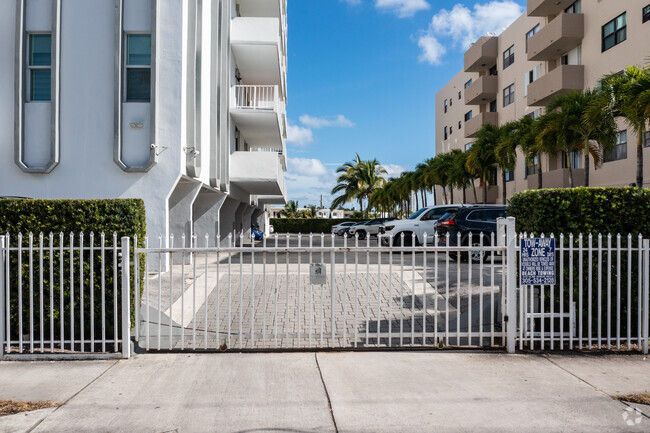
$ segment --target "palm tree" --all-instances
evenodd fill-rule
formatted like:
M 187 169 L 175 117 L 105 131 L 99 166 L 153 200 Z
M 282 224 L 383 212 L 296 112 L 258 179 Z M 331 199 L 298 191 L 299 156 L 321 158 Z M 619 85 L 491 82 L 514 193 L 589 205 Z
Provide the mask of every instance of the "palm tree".
M 298 218 L 301 216 L 301 212 L 298 209 L 298 205 L 299 207 L 298 201 L 290 200 L 280 212 L 280 215 L 284 216 L 287 218 Z
M 454 186 L 462 190 L 463 197 L 462 200 L 462 204 L 466 203 L 466 189 L 469 185 L 473 184 L 474 176 L 468 172 L 466 165 L 467 163 L 467 153 L 457 149 L 450 151 L 453 158 L 453 163 L 449 172 L 450 179 L 450 183 Z M 476 193 L 474 197 L 476 202 Z
M 584 156 L 584 167 L 585 173 L 584 186 L 589 187 L 589 154 L 593 157 L 595 167 L 601 166 L 603 159 L 603 154 L 611 150 L 616 142 L 616 135 L 617 129 L 612 111 L 607 109 L 608 104 L 603 102 L 603 98 L 599 96 L 601 92 L 587 89 L 583 92 L 577 91 L 555 97 L 549 104 L 547 108 L 549 113 L 556 112 L 550 116 L 554 121 L 545 123 L 546 128 L 562 128 L 553 135 L 562 140 L 569 141 L 562 147 L 580 151 Z M 571 161 L 567 162 L 572 175 Z M 549 131 L 541 131 L 545 134 Z M 591 111 L 587 114 L 591 106 Z
M 364 199 L 368 199 L 374 192 L 385 184 L 385 177 L 386 171 L 379 163 L 376 159 L 364 161 L 356 153 L 354 162 L 347 162 L 337 169 L 338 176 L 337 180 L 337 184 L 332 190 L 332 194 L 342 193 L 332 201 L 332 206 L 337 207 L 347 202 L 358 200 L 361 212 L 363 212 L 363 203 Z M 366 209 L 366 217 L 368 214 L 368 209 Z
M 469 172 L 472 173 L 478 177 L 483 188 L 483 203 L 487 203 L 487 191 L 491 180 L 490 175 L 497 161 L 495 155 L 495 149 L 501 139 L 502 131 L 499 127 L 489 124 L 484 124 L 478 132 L 474 142 L 468 153 L 466 166 Z
M 450 174 L 453 168 L 454 162 L 454 156 L 450 153 L 443 153 L 438 155 L 434 159 L 434 164 L 432 168 L 437 178 L 438 183 L 442 188 L 444 198 L 446 204 L 454 203 L 454 190 Z M 447 196 L 446 190 L 447 186 L 449 189 L 449 196 Z
M 506 175 L 506 170 L 514 171 L 517 163 L 517 148 L 520 147 L 524 151 L 531 148 L 534 143 L 535 135 L 534 120 L 530 117 L 526 116 L 516 121 L 509 122 L 502 126 L 502 137 L 495 149 L 495 155 L 497 162 L 501 168 L 502 182 L 503 186 L 502 193 L 502 199 L 504 205 L 507 200 Z M 538 178 L 539 187 L 541 188 L 541 180 Z M 538 172 L 541 176 L 541 167 Z
M 643 140 L 646 129 L 646 125 L 650 119 L 650 67 L 643 66 L 628 66 L 622 74 L 613 74 L 604 78 L 602 82 L 602 90 L 608 97 L 614 116 L 625 118 L 627 124 L 634 130 L 637 137 L 637 164 L 636 183 L 638 187 L 643 187 Z M 596 108 L 592 108 L 587 117 L 593 116 Z
M 387 173 L 386 169 L 375 159 L 361 162 L 359 171 L 361 182 L 360 194 L 363 199 L 368 199 L 376 190 L 381 188 L 385 185 L 386 181 L 384 177 Z M 366 216 L 368 216 L 368 209 L 366 209 Z

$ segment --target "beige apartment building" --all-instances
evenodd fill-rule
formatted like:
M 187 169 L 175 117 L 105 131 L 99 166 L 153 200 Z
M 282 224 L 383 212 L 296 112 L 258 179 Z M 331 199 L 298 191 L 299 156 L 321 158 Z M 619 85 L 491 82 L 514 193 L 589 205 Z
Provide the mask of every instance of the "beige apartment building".
M 498 36 L 487 35 L 480 38 L 464 53 L 464 68 L 436 94 L 436 155 L 455 149 L 468 150 L 474 137 L 484 123 L 499 125 L 527 116 L 537 117 L 545 112 L 545 105 L 556 95 L 595 87 L 604 75 L 621 71 L 629 64 L 650 64 L 650 0 L 527 0 L 527 11 Z M 636 181 L 636 134 L 620 119 L 616 150 L 606 156 L 604 164 L 596 170 L 590 167 L 590 186 L 627 186 Z M 543 188 L 569 187 L 567 157 L 560 155 L 542 156 Z M 520 153 L 515 171 L 506 173 L 506 191 L 509 198 L 515 192 L 537 188 L 536 166 L 527 167 L 524 157 Z M 497 184 L 488 189 L 488 202 L 501 204 L 503 183 L 500 169 L 495 169 L 494 177 Z M 584 180 L 584 158 L 578 154 L 570 156 L 573 163 L 575 186 L 583 185 Z M 650 149 L 644 155 L 644 187 L 650 186 Z M 468 189 L 465 194 L 468 202 L 474 202 L 474 193 Z M 463 192 L 455 190 L 454 201 L 459 203 Z M 644 145 L 650 147 L 650 133 L 646 133 Z M 480 202 L 482 195 L 477 183 L 477 195 Z

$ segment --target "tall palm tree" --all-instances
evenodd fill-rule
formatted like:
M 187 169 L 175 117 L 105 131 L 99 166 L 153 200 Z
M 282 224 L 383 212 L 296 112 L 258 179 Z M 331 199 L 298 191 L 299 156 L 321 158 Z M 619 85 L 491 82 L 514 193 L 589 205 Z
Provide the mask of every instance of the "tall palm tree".
M 535 136 L 534 121 L 531 117 L 526 116 L 516 121 L 509 122 L 502 126 L 502 135 L 500 140 L 495 149 L 495 155 L 497 162 L 501 168 L 502 182 L 503 186 L 502 193 L 502 201 L 505 205 L 507 200 L 506 175 L 506 170 L 514 171 L 517 163 L 517 149 L 519 146 L 526 155 L 526 149 L 530 149 L 534 143 Z M 541 174 L 541 168 L 538 173 Z
M 454 156 L 450 153 L 443 153 L 436 156 L 434 160 L 435 162 L 432 170 L 435 172 L 438 182 L 442 189 L 446 204 L 454 203 L 454 186 L 452 182 L 450 174 L 453 168 L 454 162 Z M 449 196 L 446 192 L 446 188 L 449 188 Z
M 489 124 L 484 124 L 478 132 L 474 142 L 468 153 L 466 166 L 469 172 L 474 174 L 478 177 L 483 188 L 483 203 L 487 203 L 487 192 L 490 182 L 490 173 L 497 162 L 495 154 L 495 149 L 501 139 L 502 131 L 499 127 Z
M 546 128 L 562 128 L 552 135 L 568 142 L 562 147 L 578 150 L 584 155 L 584 167 L 585 173 L 584 186 L 589 187 L 589 156 L 593 156 L 595 168 L 602 164 L 604 153 L 609 151 L 615 146 L 617 129 L 612 111 L 607 109 L 607 103 L 603 103 L 603 98 L 598 95 L 602 92 L 588 89 L 582 92 L 576 91 L 555 97 L 549 104 L 547 108 L 549 113 L 556 112 L 549 116 L 555 121 L 543 123 Z M 573 168 L 568 160 L 570 172 Z M 587 115 L 589 107 L 592 107 L 591 112 Z
M 359 171 L 361 182 L 360 194 L 362 198 L 367 200 L 376 190 L 381 188 L 385 185 L 386 181 L 384 177 L 387 173 L 386 169 L 375 159 L 362 161 L 359 167 Z M 368 216 L 368 207 L 366 210 L 366 216 Z
M 337 183 L 332 190 L 331 194 L 337 194 L 341 193 L 339 196 L 335 197 L 332 203 L 332 207 L 338 207 L 348 202 L 358 200 L 360 207 L 360 211 L 363 212 L 363 198 L 361 194 L 361 186 L 362 182 L 360 170 L 361 160 L 357 153 L 354 161 L 346 163 L 339 167 L 336 172 L 338 173 Z
M 466 166 L 467 162 L 467 153 L 457 149 L 450 151 L 453 158 L 453 164 L 452 164 L 449 172 L 450 182 L 453 186 L 462 190 L 462 202 L 463 204 L 467 202 L 466 195 L 466 188 L 472 184 L 475 177 L 469 173 Z M 474 197 L 476 202 L 476 193 Z
M 615 116 L 625 118 L 627 124 L 634 130 L 637 137 L 637 162 L 636 183 L 638 187 L 643 187 L 643 140 L 646 129 L 646 125 L 650 119 L 650 67 L 644 66 L 628 66 L 622 74 L 613 74 L 604 78 L 602 82 L 602 90 L 609 100 Z M 595 115 L 596 108 L 592 108 L 586 117 Z

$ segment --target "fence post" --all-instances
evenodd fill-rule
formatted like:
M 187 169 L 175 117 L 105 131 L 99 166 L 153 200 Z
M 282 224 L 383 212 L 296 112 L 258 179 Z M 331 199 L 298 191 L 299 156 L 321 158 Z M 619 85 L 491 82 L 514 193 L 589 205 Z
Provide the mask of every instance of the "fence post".
M 507 346 L 507 353 L 515 353 L 516 343 L 517 322 L 516 285 L 516 243 L 515 218 L 509 216 L 506 221 L 506 244 L 507 248 L 506 269 L 507 276 L 506 285 L 506 324 Z
M 130 356 L 130 237 L 122 237 L 121 242 L 121 257 L 122 279 L 122 357 L 127 360 Z
M 648 355 L 648 338 L 650 338 L 650 331 L 648 328 L 648 317 L 650 314 L 650 302 L 648 298 L 650 298 L 650 240 L 646 239 L 643 242 L 643 297 L 640 299 L 643 299 L 643 354 Z
M 4 359 L 5 349 L 5 315 L 9 313 L 5 309 L 5 293 L 7 289 L 5 286 L 5 254 L 8 254 L 9 245 L 5 245 L 6 239 L 4 235 L 0 235 L 0 360 Z M 6 247 L 7 251 L 4 251 Z

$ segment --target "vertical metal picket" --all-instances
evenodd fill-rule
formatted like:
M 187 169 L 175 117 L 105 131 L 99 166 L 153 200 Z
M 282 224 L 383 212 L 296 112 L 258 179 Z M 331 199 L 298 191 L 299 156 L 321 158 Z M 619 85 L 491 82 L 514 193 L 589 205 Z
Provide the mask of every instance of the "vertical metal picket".
M 648 341 L 650 337 L 649 323 L 650 309 L 650 240 L 646 239 L 643 241 L 644 263 L 644 278 L 643 289 L 644 293 L 643 318 L 643 339 L 642 348 L 643 354 L 648 355 Z
M 5 293 L 8 289 L 5 285 L 5 257 L 8 253 L 6 243 L 6 239 L 4 235 L 0 235 L 0 360 L 4 359 L 5 347 L 5 313 L 7 317 L 9 317 L 8 310 L 5 310 Z
M 516 244 L 515 221 L 514 217 L 508 217 L 506 221 L 507 238 L 507 299 L 507 320 L 506 324 L 507 342 L 507 353 L 515 353 L 516 335 L 517 330 L 516 315 Z
M 122 293 L 121 292 L 122 335 L 122 358 L 127 359 L 130 357 L 130 237 L 122 237 L 121 241 L 122 257 L 121 255 L 122 283 L 121 287 Z

